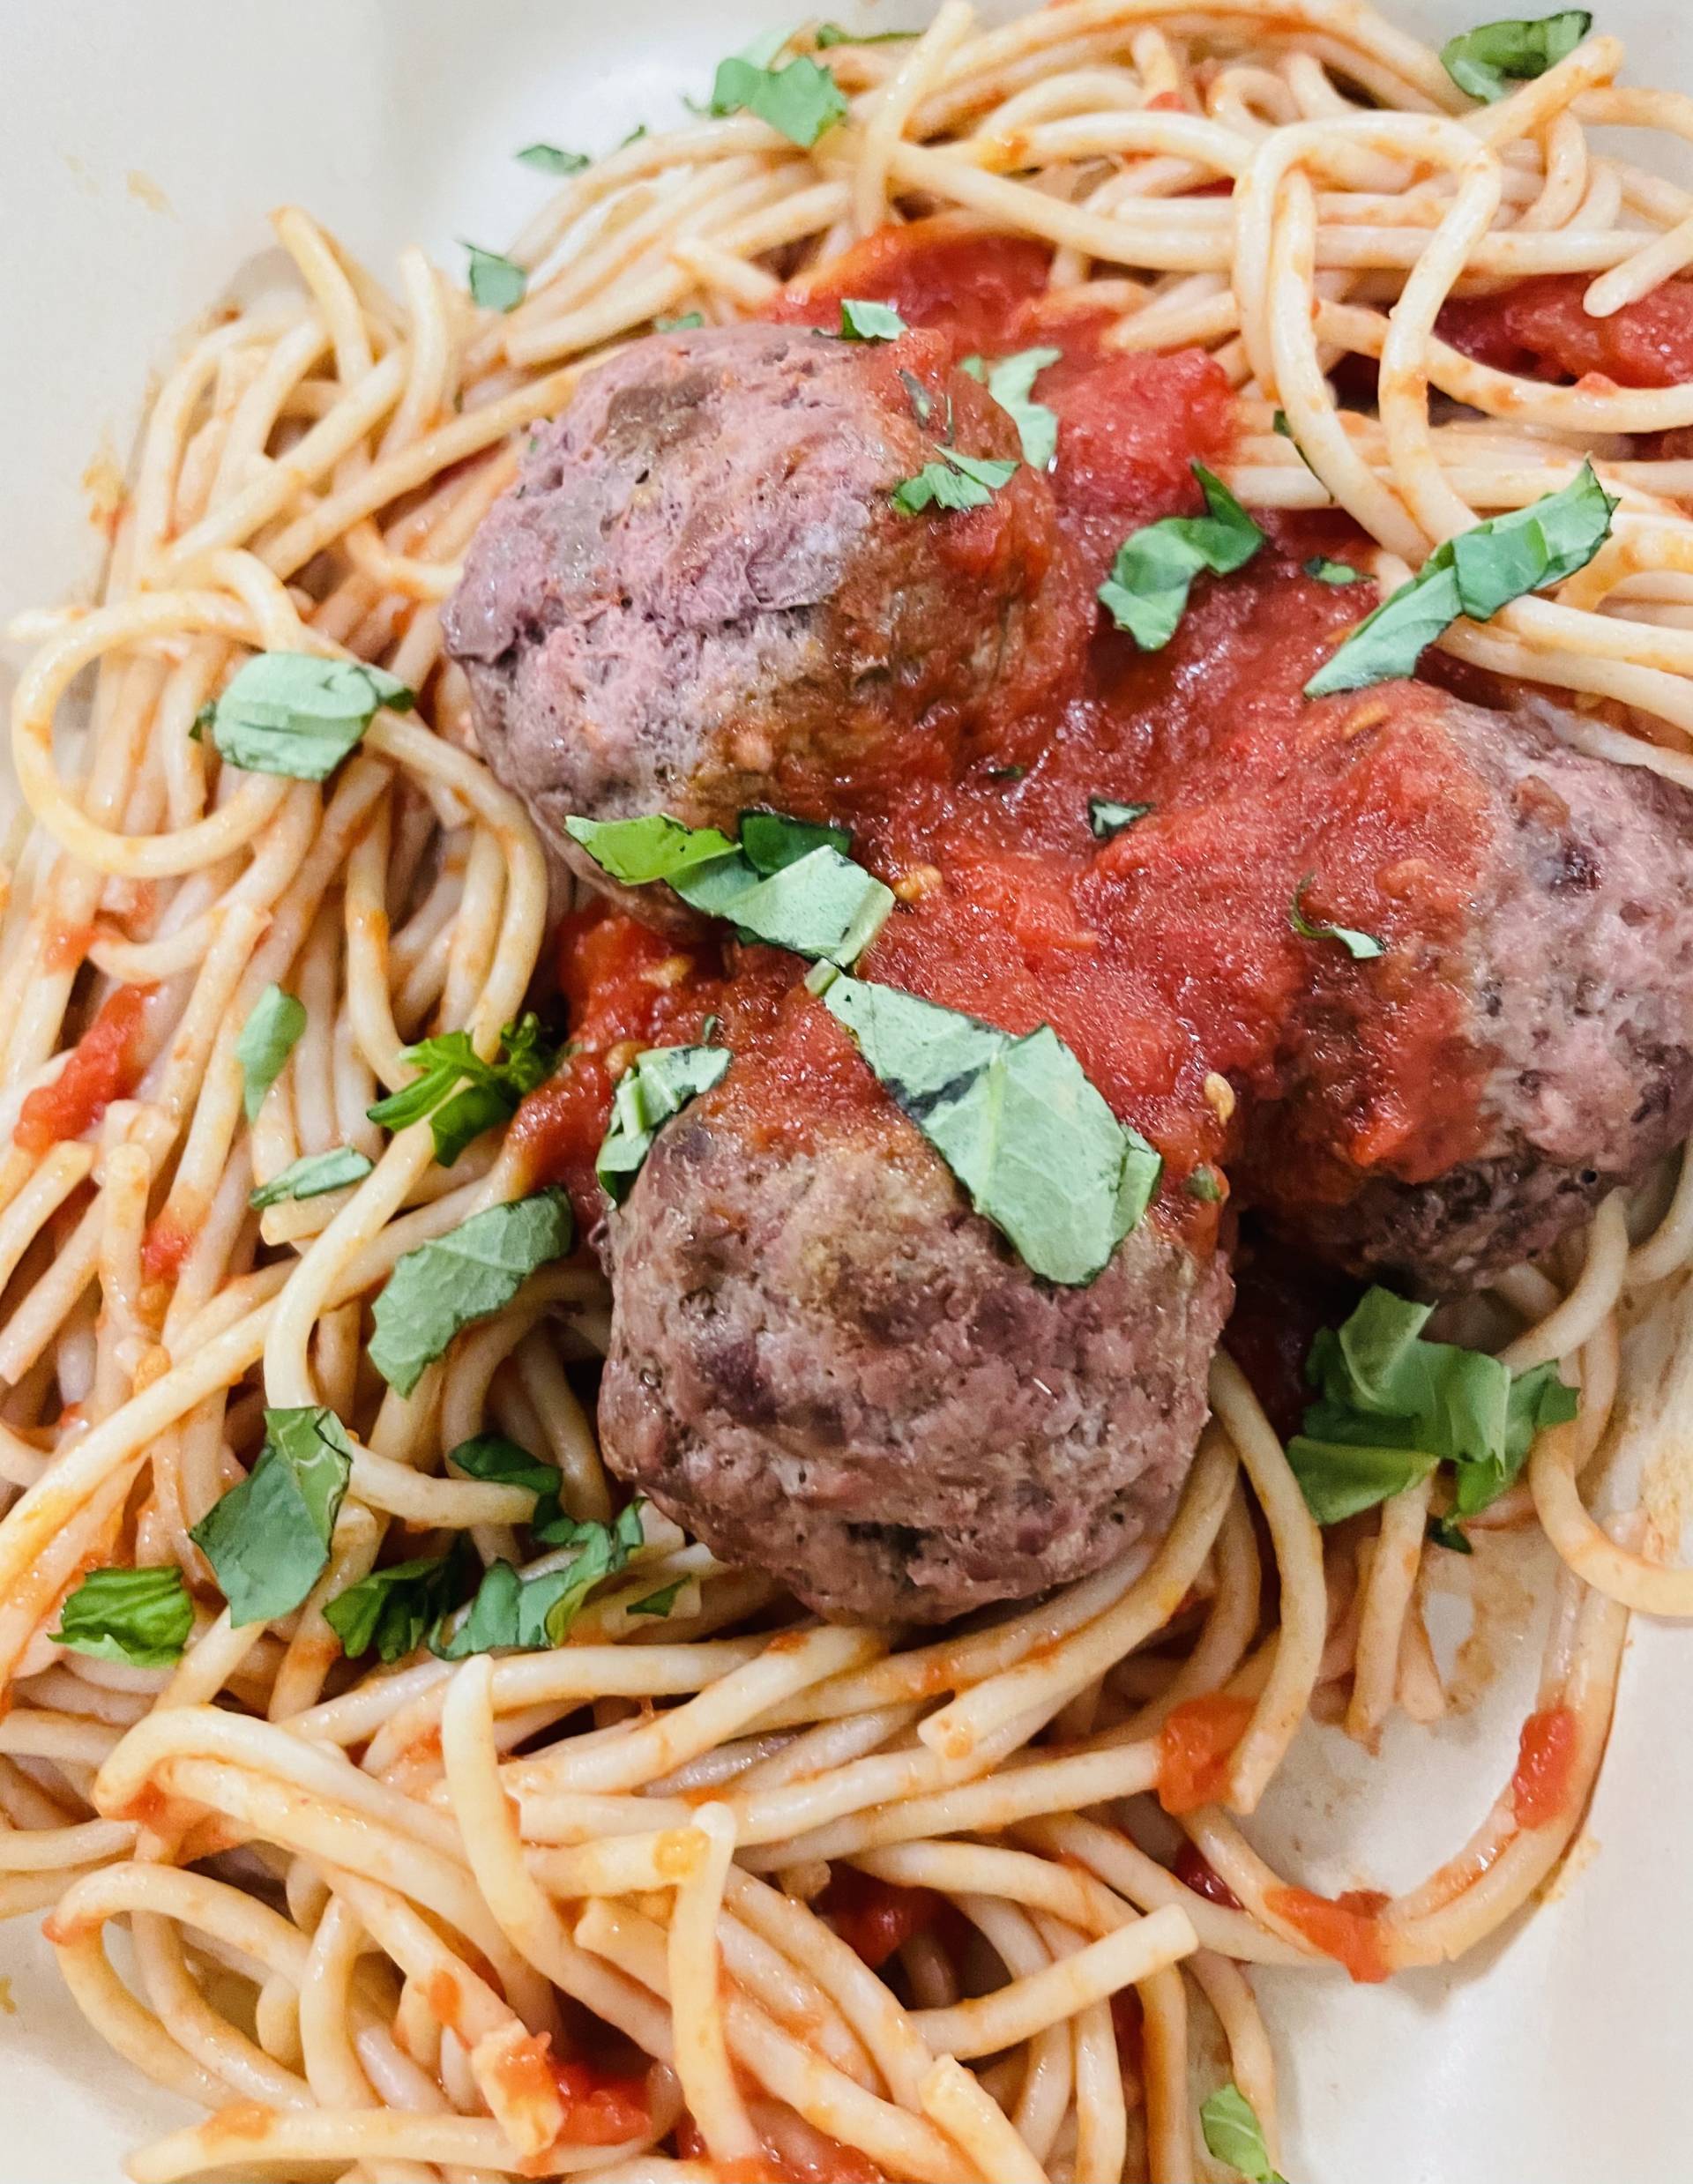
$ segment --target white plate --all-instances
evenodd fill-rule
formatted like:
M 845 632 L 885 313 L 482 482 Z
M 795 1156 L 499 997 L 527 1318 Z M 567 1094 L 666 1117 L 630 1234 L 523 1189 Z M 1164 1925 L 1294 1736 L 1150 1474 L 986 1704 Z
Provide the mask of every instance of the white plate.
M 676 93 L 707 85 L 715 59 L 796 11 L 774 0 L 357 0 L 0 1 L 6 107 L 1 134 L 0 618 L 93 583 L 100 564 L 84 472 L 124 458 L 149 369 L 268 238 L 265 211 L 289 199 L 307 205 L 379 267 L 414 239 L 457 270 L 459 235 L 498 248 L 547 186 L 509 156 L 536 137 L 599 150 L 638 122 L 676 118 Z M 1693 1641 L 1637 1622 L 1624 1673 L 1617 1727 L 1577 1872 L 1554 1901 L 1458 1970 L 1361 1990 L 1335 1974 L 1261 1979 L 1285 2076 L 1294 2184 L 1669 2184 L 1693 2173 L 1685 2113 L 1688 2027 L 1693 2024 L 1693 1734 L 1684 1696 Z M 1334 1733 L 1309 1733 L 1264 1824 L 1266 1846 L 1320 1887 L 1403 1883 L 1464 1839 L 1509 1769 L 1513 1725 L 1527 1707 L 1539 1643 L 1508 1554 L 1482 1574 L 1484 1641 L 1500 1666 L 1477 1706 L 1432 1737 L 1401 1724 L 1375 1766 Z M 123 2149 L 185 2118 L 86 2032 L 29 1919 L 1 1929 L 0 2184 L 116 2184 Z M 1635 80 L 1693 88 L 1693 50 L 1681 0 L 1609 0 L 1602 25 L 1630 41 Z M 1399 19 L 1436 40 L 1488 9 L 1419 0 Z

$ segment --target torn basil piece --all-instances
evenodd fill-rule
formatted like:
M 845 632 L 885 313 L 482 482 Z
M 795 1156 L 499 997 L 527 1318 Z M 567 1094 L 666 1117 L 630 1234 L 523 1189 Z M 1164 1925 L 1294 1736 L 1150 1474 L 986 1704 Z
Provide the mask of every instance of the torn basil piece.
M 463 1328 L 509 1305 L 526 1280 L 541 1266 L 567 1255 L 574 1240 L 570 1201 L 560 1189 L 551 1189 L 473 1214 L 458 1227 L 401 1256 L 374 1305 L 375 1330 L 366 1353 L 384 1380 L 402 1395 L 409 1395 L 424 1372 Z
M 595 1174 L 601 1186 L 615 1204 L 625 1198 L 662 1125 L 694 1099 L 721 1080 L 732 1059 L 728 1048 L 703 1045 L 655 1048 L 641 1053 L 618 1083 L 614 1098 L 609 1128 L 596 1157 Z
M 501 313 L 508 313 L 522 302 L 526 292 L 528 276 L 524 268 L 497 253 L 489 251 L 460 238 L 468 254 L 467 286 L 474 302 L 482 308 Z
M 274 1620 L 299 1607 L 327 1565 L 335 1521 L 350 1476 L 352 1444 L 337 1414 L 322 1405 L 265 1409 L 265 1442 L 250 1475 L 220 1497 L 190 1533 L 213 1568 L 235 1627 Z
M 847 103 L 829 71 L 808 56 L 798 57 L 778 70 L 761 64 L 748 54 L 730 57 L 719 64 L 710 102 L 710 113 L 722 116 L 739 110 L 749 111 L 802 148 L 810 148 L 826 130 L 846 117 Z M 770 57 L 787 41 L 779 33 L 773 47 L 753 48 Z
M 1608 535 L 1617 499 L 1607 492 L 1585 460 L 1571 483 L 1520 509 L 1480 523 L 1437 548 L 1421 570 L 1359 623 L 1304 688 L 1306 697 L 1318 697 L 1412 675 L 1423 651 L 1461 616 L 1485 622 L 1506 603 L 1573 575 L 1592 559 Z
M 1233 2082 L 1208 2098 L 1200 2110 L 1202 2129 L 1207 2150 L 1215 2158 L 1235 2169 L 1249 2184 L 1287 2184 L 1271 2163 L 1264 2132 L 1255 2110 Z
M 358 744 L 380 706 L 405 712 L 414 704 L 414 693 L 387 671 L 361 661 L 307 652 L 261 652 L 248 660 L 212 704 L 209 721 L 213 742 L 223 758 L 241 769 L 314 781 L 325 779 Z
M 844 831 L 814 826 L 772 812 L 743 815 L 741 843 L 732 843 L 715 829 L 692 830 L 662 814 L 610 823 L 569 816 L 566 830 L 607 872 L 630 885 L 665 880 L 680 898 L 702 914 L 730 921 L 743 938 L 845 965 L 853 962 L 874 937 L 893 906 L 892 892 L 838 847 Z
M 1495 1356 L 1421 1336 L 1433 1309 L 1374 1286 L 1340 1328 L 1319 1330 L 1307 1362 L 1306 1379 L 1319 1393 L 1307 1411 L 1302 1431 L 1288 1443 L 1287 1457 L 1316 1521 L 1329 1524 L 1378 1503 L 1428 1474 L 1441 1460 L 1455 1465 L 1457 1516 L 1473 1516 L 1513 1484 L 1540 1430 L 1576 1417 L 1579 1400 L 1550 1362 L 1516 1375 Z
M 1503 19 L 1485 23 L 1448 41 L 1440 52 L 1443 67 L 1458 87 L 1475 99 L 1489 103 L 1499 100 L 1518 82 L 1535 78 L 1575 50 L 1592 29 L 1592 17 L 1588 11 L 1565 11 L 1540 19 Z
M 869 1067 L 961 1182 L 976 1211 L 1003 1232 L 1033 1272 L 1058 1284 L 1078 1286 L 1095 1278 L 1143 1216 L 1158 1185 L 1162 1159 L 1140 1134 L 1119 1122 L 1072 1053 L 1047 1025 L 1018 1039 L 975 1018 L 894 988 L 837 975 L 820 988 L 824 1004 L 852 1033 Z
M 249 1014 L 235 1041 L 235 1055 L 243 1077 L 243 1112 L 250 1125 L 256 1121 L 265 1096 L 284 1067 L 308 1020 L 306 1010 L 297 998 L 273 984 L 265 989 Z
M 376 1569 L 324 1604 L 323 1615 L 339 1638 L 346 1658 L 355 1659 L 375 1648 L 380 1660 L 388 1666 L 416 1651 L 434 1626 L 465 1598 L 478 1566 L 468 1536 L 460 1532 L 448 1554 L 416 1559 Z
M 1354 959 L 1360 961 L 1376 958 L 1385 954 L 1385 945 L 1379 938 L 1369 933 L 1329 923 L 1311 921 L 1302 909 L 1302 898 L 1315 875 L 1309 873 L 1302 877 L 1295 890 L 1289 906 L 1289 926 L 1297 935 L 1313 941 L 1332 941 L 1343 946 Z
M 1089 826 L 1095 838 L 1102 841 L 1110 840 L 1153 810 L 1152 803 L 1124 803 L 1095 795 L 1088 799 Z
M 59 1628 L 49 1634 L 54 1642 L 96 1658 L 141 1668 L 166 1668 L 179 1660 L 193 1629 L 193 1606 L 181 1569 L 175 1566 L 99 1569 L 89 1571 L 62 1602 Z
M 879 302 L 846 298 L 840 302 L 839 339 L 875 343 L 896 339 L 908 330 L 906 322 L 895 308 Z
M 894 508 L 904 515 L 916 515 L 933 506 L 955 513 L 987 505 L 1018 467 L 1015 459 L 973 457 L 950 447 L 939 446 L 935 456 L 918 473 L 901 481 L 890 495 Z
M 1051 465 L 1056 451 L 1058 420 L 1053 409 L 1032 399 L 1033 384 L 1040 372 L 1061 360 L 1063 352 L 1055 347 L 1035 347 L 989 362 L 980 356 L 965 358 L 959 369 L 985 384 L 989 395 L 1012 419 L 1018 427 L 1023 459 L 1033 470 L 1044 471 Z
M 1142 651 L 1161 650 L 1174 635 L 1187 606 L 1193 579 L 1200 573 L 1229 574 L 1246 564 L 1265 542 L 1265 536 L 1227 486 L 1204 466 L 1195 461 L 1190 466 L 1204 497 L 1207 513 L 1201 517 L 1167 518 L 1132 533 L 1118 549 L 1110 575 L 1096 594 L 1117 627 L 1130 633 Z
M 343 1146 L 321 1154 L 303 1156 L 249 1195 L 249 1205 L 255 1210 L 262 1210 L 284 1202 L 307 1200 L 359 1182 L 371 1172 L 373 1164 L 366 1155 L 351 1147 Z

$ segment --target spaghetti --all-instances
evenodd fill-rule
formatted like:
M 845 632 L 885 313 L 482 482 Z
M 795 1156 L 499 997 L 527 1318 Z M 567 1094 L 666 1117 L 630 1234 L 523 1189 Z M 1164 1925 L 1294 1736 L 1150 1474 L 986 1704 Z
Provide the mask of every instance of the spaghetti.
M 489 1062 L 529 989 L 548 923 L 548 871 L 526 816 L 477 759 L 462 677 L 444 664 L 438 609 L 532 421 L 561 406 L 585 366 L 672 314 L 753 314 L 870 232 L 920 212 L 1051 246 L 1050 310 L 1108 310 L 1109 347 L 1208 349 L 1237 393 L 1234 491 L 1260 509 L 1342 508 L 1375 541 L 1370 574 L 1391 586 L 1473 524 L 1570 483 L 1588 456 L 1619 504 L 1609 541 L 1578 575 L 1440 640 L 1460 660 L 1571 694 L 1559 732 L 1585 752 L 1693 786 L 1691 385 L 1555 384 L 1476 362 L 1435 331 L 1446 300 L 1538 274 L 1579 274 L 1601 323 L 1693 262 L 1693 197 L 1592 141 L 1613 123 L 1693 139 L 1693 101 L 1617 85 L 1621 48 L 1601 35 L 1479 108 L 1427 49 L 1351 0 L 1068 0 L 989 31 L 947 0 L 919 38 L 823 47 L 848 114 L 808 150 L 748 112 L 639 138 L 568 178 L 510 251 L 526 293 L 503 315 L 479 309 L 409 250 L 395 297 L 298 210 L 276 217 L 298 291 L 226 315 L 190 345 L 151 408 L 99 607 L 29 615 L 12 744 L 31 824 L 15 845 L 0 933 L 0 1905 L 41 1911 L 78 2005 L 127 2061 L 213 2113 L 135 2156 L 138 2184 L 251 2165 L 383 2183 L 592 2173 L 614 2184 L 759 2176 L 1182 2180 L 1203 2173 L 1187 2083 L 1190 2013 L 1209 2015 L 1278 2162 L 1272 2053 L 1242 1967 L 1342 1963 L 1369 1979 L 1461 1956 L 1521 1909 L 1569 1848 L 1602 1758 L 1629 1610 L 1693 1614 L 1693 1585 L 1643 1505 L 1596 1517 L 1591 1486 L 1650 1463 L 1689 1353 L 1689 1174 L 1602 1205 L 1585 1239 L 1469 1307 L 1515 1368 L 1555 1359 L 1584 1397 L 1482 1524 L 1540 1524 L 1562 1569 L 1523 1763 L 1471 1840 L 1407 1895 L 1329 1903 L 1267 1866 L 1243 1828 L 1314 1708 L 1372 1745 L 1395 1707 L 1427 1720 L 1444 1701 L 1423 1622 L 1426 1480 L 1324 1544 L 1252 1388 L 1225 1354 L 1186 1496 L 1163 1543 L 1006 1618 L 916 1645 L 796 1620 L 776 1584 L 721 1565 L 649 1509 L 558 1646 L 451 1663 L 420 1650 L 352 1676 L 327 1607 L 407 1544 L 512 1562 L 533 1491 L 444 1466 L 446 1453 L 496 1429 L 556 1473 L 565 1517 L 603 1525 L 614 1503 L 571 1373 L 606 1346 L 605 1287 L 578 1263 L 536 1271 L 399 1393 L 366 1369 L 369 1308 L 403 1256 L 526 1193 L 522 1134 L 486 1133 L 444 1169 L 425 1119 L 385 1136 L 366 1111 L 412 1079 L 406 1041 L 456 1030 Z M 287 1616 L 235 1623 L 193 1533 L 258 1458 L 267 1405 L 338 1420 L 349 1469 L 319 1577 Z M 195 719 L 250 652 L 367 661 L 420 697 L 414 714 L 377 704 L 356 750 L 323 785 L 221 764 Z M 56 1643 L 63 1604 L 89 1570 L 181 1570 L 193 1625 L 175 1666 L 140 1667 Z M 238 1042 L 272 987 L 302 1002 L 306 1025 L 248 1118 Z M 350 1183 L 250 1211 L 253 1189 L 341 1146 L 371 1164 Z M 1142 1841 L 1160 1786 L 1190 1845 L 1173 1869 Z M 1339 407 L 1334 376 L 1353 358 L 1380 367 L 1376 414 Z M 105 1954 L 116 1923 L 133 1939 L 133 1985 Z

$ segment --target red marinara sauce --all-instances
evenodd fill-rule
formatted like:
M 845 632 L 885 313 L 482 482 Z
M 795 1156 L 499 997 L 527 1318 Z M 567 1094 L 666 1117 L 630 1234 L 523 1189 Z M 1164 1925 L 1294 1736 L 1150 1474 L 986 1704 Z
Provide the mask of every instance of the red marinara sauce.
M 109 995 L 54 1081 L 30 1092 L 23 1101 L 12 1142 L 26 1152 L 41 1153 L 57 1143 L 79 1137 L 101 1119 L 108 1105 L 132 1092 L 144 1066 L 138 1045 L 146 1002 L 153 988 L 120 987 Z
M 1301 1933 L 1317 1950 L 1343 1965 L 1356 1983 L 1379 1983 L 1391 1976 L 1392 1967 L 1388 1959 L 1382 1935 L 1380 1914 L 1391 1899 L 1378 1891 L 1352 1890 L 1331 1900 L 1299 1887 L 1285 1886 L 1266 1891 L 1265 1908 Z
M 1563 1705 L 1531 1713 L 1520 1732 L 1518 1761 L 1510 1785 L 1514 1815 L 1519 1826 L 1528 1830 L 1546 1827 L 1566 1816 L 1579 1751 L 1579 1724 L 1573 1711 Z
M 857 856 L 894 888 L 900 902 L 859 972 L 1021 1033 L 1049 1023 L 1115 1108 L 1166 1155 L 1160 1211 L 1202 1246 L 1216 1235 L 1219 1210 L 1183 1190 L 1194 1167 L 1237 1155 L 1241 1134 L 1215 1085 L 1262 1101 L 1315 1090 L 1326 1135 L 1286 1152 L 1300 1189 L 1339 1199 L 1371 1167 L 1423 1181 L 1474 1151 L 1477 1082 L 1457 989 L 1427 966 L 1458 954 L 1484 819 L 1475 783 L 1453 763 L 1433 693 L 1417 683 L 1309 702 L 1302 687 L 1341 634 L 1376 601 L 1373 585 L 1330 586 L 1303 572 L 1303 557 L 1357 544 L 1342 520 L 1265 519 L 1270 540 L 1245 569 L 1221 581 L 1200 575 L 1172 642 L 1148 654 L 1093 611 L 1092 594 L 1124 537 L 1150 521 L 1204 510 L 1192 465 L 1225 463 L 1234 438 L 1234 397 L 1224 373 L 1200 351 L 1144 356 L 1108 350 L 1105 319 L 1043 292 L 1049 257 L 1042 245 L 978 235 L 945 218 L 873 235 L 815 284 L 781 298 L 775 316 L 832 325 L 841 296 L 880 299 L 988 361 L 1036 344 L 1060 351 L 1033 391 L 1059 419 L 1052 485 L 1063 538 L 1059 606 L 1032 602 L 1025 641 L 1040 651 L 1024 712 L 964 744 L 918 728 L 886 738 L 846 776 L 783 771 L 780 801 L 798 816 L 849 824 Z M 566 932 L 564 978 L 578 1050 L 565 1077 L 527 1101 L 516 1127 L 533 1144 L 537 1171 L 585 1192 L 616 1069 L 607 1032 L 644 1042 L 694 1036 L 699 1010 L 656 1010 L 642 982 L 652 974 L 627 920 Z M 738 1108 L 741 1126 L 780 1135 L 821 1090 L 870 1111 L 884 1099 L 826 1010 L 750 951 L 731 949 L 714 1000 L 738 1064 L 713 1101 Z M 1389 952 L 1365 968 L 1298 936 L 1288 914 L 1300 888 L 1303 910 L 1381 935 Z M 1105 842 L 1089 824 L 1092 797 L 1153 809 Z M 1290 1040 L 1294 1009 L 1316 991 L 1315 1026 Z
M 894 1885 L 845 1864 L 837 1864 L 818 1906 L 839 1934 L 871 1970 L 880 1970 L 913 1935 L 932 1925 L 941 1908 L 941 1899 L 928 1889 Z
M 1222 1693 L 1212 1693 L 1176 1706 L 1164 1722 L 1159 1734 L 1158 1796 L 1165 1810 L 1173 1815 L 1190 1813 L 1215 1801 L 1225 1791 L 1231 1756 L 1255 1710 L 1250 1701 Z
M 1592 317 L 1582 303 L 1589 275 L 1548 275 L 1526 280 L 1489 295 L 1451 299 L 1443 308 L 1436 324 L 1437 335 L 1478 362 L 1516 376 L 1577 380 L 1592 374 L 1629 388 L 1664 388 L 1693 380 L 1693 280 L 1671 280 L 1607 317 Z

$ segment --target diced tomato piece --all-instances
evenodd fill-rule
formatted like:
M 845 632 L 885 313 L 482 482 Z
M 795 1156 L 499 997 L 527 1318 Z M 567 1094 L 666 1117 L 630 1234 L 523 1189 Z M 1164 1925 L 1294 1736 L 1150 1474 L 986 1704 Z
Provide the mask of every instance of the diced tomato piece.
M 112 1101 L 130 1094 L 143 1070 L 137 1041 L 147 998 L 154 988 L 125 986 L 109 995 L 53 1083 L 31 1091 L 23 1102 L 12 1141 L 24 1151 L 40 1154 L 55 1144 L 80 1137 L 98 1122 Z
M 1227 1786 L 1229 1760 L 1255 1710 L 1249 1700 L 1214 1692 L 1178 1705 L 1167 1718 L 1160 1732 L 1158 1795 L 1166 1811 L 1175 1815 L 1189 1813 L 1217 1800 Z
M 1551 1824 L 1565 1815 L 1579 1748 L 1579 1724 L 1569 1707 L 1557 1706 L 1530 1714 L 1520 1733 L 1518 1762 L 1511 1783 L 1514 1814 L 1520 1827 L 1530 1830 Z

